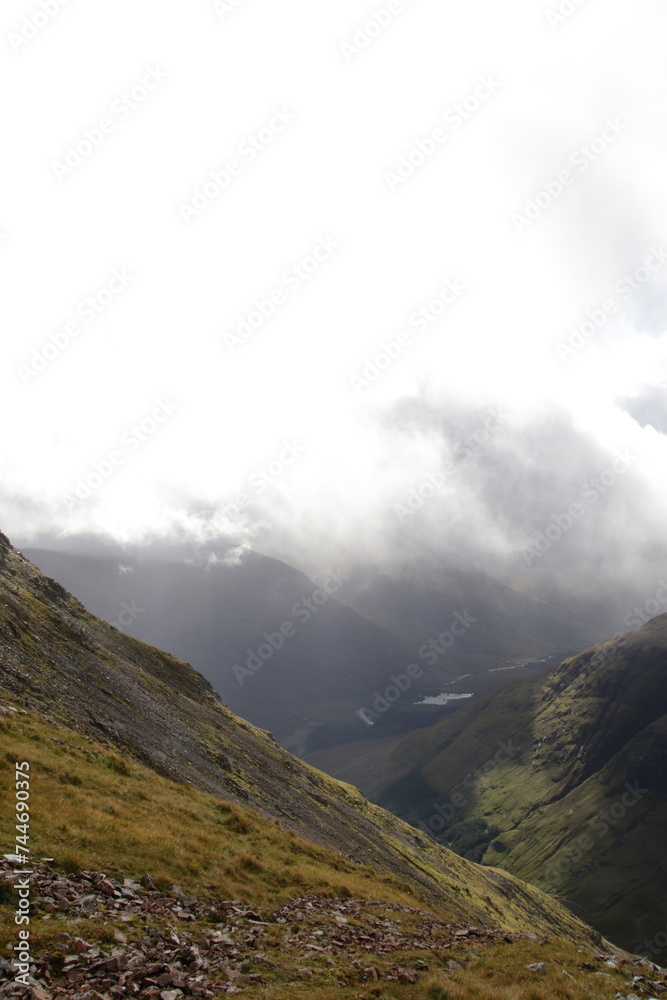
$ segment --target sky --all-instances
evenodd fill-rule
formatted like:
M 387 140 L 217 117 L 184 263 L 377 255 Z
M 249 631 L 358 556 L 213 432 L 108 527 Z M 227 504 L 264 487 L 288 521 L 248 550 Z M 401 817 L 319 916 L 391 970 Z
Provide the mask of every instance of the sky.
M 665 115 L 667 15 L 658 0 L 480 0 L 465 5 L 429 0 L 308 2 L 128 0 L 5 0 L 2 11 L 3 138 L 0 265 L 3 348 L 0 528 L 20 543 L 97 536 L 135 545 L 162 538 L 256 548 L 310 570 L 339 559 L 417 560 L 428 551 L 454 555 L 516 580 L 545 575 L 571 581 L 641 577 L 649 586 L 667 551 L 664 499 L 667 485 L 667 231 Z

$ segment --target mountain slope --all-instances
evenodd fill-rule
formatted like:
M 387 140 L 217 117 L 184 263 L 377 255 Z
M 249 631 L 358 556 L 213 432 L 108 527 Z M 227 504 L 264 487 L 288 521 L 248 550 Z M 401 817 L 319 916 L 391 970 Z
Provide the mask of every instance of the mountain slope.
M 342 568 L 323 575 L 318 583 L 278 560 L 247 552 L 240 561 L 221 548 L 193 549 L 186 548 L 108 549 L 97 555 L 29 548 L 27 556 L 100 616 L 140 639 L 166 649 L 196 665 L 234 712 L 275 733 L 279 743 L 328 773 L 348 780 L 370 794 L 382 779 L 385 751 L 406 733 L 429 725 L 459 709 L 465 700 L 502 687 L 516 677 L 528 677 L 603 634 L 556 605 L 532 600 L 482 573 L 463 570 L 436 560 L 415 570 L 384 571 L 372 566 Z M 398 676 L 401 686 L 401 697 L 393 699 Z M 423 702 L 428 695 L 441 699 L 433 703 Z
M 10 760 L 31 761 L 31 892 L 30 952 L 35 960 L 32 1000 L 94 1000 L 95 996 L 156 998 L 164 987 L 175 989 L 161 1000 L 177 1000 L 180 990 L 195 997 L 213 997 L 243 990 L 246 996 L 286 1000 L 350 1000 L 381 995 L 391 1000 L 477 999 L 480 995 L 503 1000 L 610 1000 L 631 984 L 643 995 L 660 995 L 662 974 L 647 963 L 638 964 L 614 952 L 590 951 L 586 939 L 578 943 L 462 924 L 438 906 L 421 902 L 400 881 L 300 839 L 256 812 L 171 781 L 88 738 L 7 705 L 0 708 L 0 753 Z M 13 884 L 15 864 L 0 858 L 0 948 L 15 948 Z M 0 810 L 0 835 L 8 845 L 15 836 L 11 809 Z M 16 971 L 0 956 L 0 990 L 4 996 Z M 11 799 L 14 773 L 2 771 L 0 789 Z M 35 857 L 46 854 L 57 861 L 33 863 Z
M 664 837 L 667 826 L 667 615 L 661 615 L 640 628 L 566 660 L 545 675 L 517 683 L 466 708 L 430 728 L 399 741 L 384 761 L 392 780 L 376 792 L 375 799 L 430 830 L 442 841 L 485 863 L 499 865 L 568 900 L 574 911 L 628 948 L 639 947 L 664 958 L 664 929 L 667 924 L 667 869 L 664 858 Z
M 438 679 L 437 693 L 450 699 L 445 715 L 466 705 L 471 696 L 477 699 L 521 678 L 531 678 L 565 657 L 610 634 L 612 618 L 589 608 L 586 612 L 536 599 L 517 591 L 481 571 L 466 569 L 435 556 L 421 561 L 418 567 L 398 566 L 391 570 L 368 564 L 348 567 L 337 598 L 379 625 L 415 644 L 419 663 L 429 665 Z M 335 740 L 324 740 L 325 733 L 314 734 L 306 749 L 305 759 L 328 773 L 357 785 L 365 794 L 373 797 L 389 778 L 385 762 L 405 733 L 390 731 L 384 714 L 369 733 L 357 732 L 346 743 L 344 730 L 337 731 Z M 463 630 L 458 623 L 462 618 L 471 623 Z M 411 728 L 420 728 L 431 720 L 423 719 Z M 400 718 L 401 707 L 387 714 Z
M 469 611 L 477 620 L 439 659 L 438 666 L 442 673 L 472 671 L 467 683 L 479 694 L 501 687 L 513 679 L 532 675 L 546 659 L 581 649 L 605 637 L 611 630 L 611 617 L 596 615 L 578 616 L 573 610 L 526 596 L 479 570 L 466 569 L 433 556 L 430 561 L 423 560 L 418 568 L 400 567 L 390 570 L 370 565 L 356 565 L 348 568 L 338 598 L 369 619 L 420 647 L 448 629 L 456 612 Z M 532 661 L 532 669 L 526 670 L 526 661 Z
M 355 789 L 338 783 L 293 758 L 276 744 L 271 736 L 236 718 L 221 702 L 206 680 L 188 665 L 123 634 L 86 612 L 62 587 L 42 575 L 0 536 L 0 657 L 4 695 L 49 723 L 68 727 L 120 750 L 124 757 L 232 803 L 248 806 L 311 842 L 370 865 L 383 876 L 400 879 L 408 891 L 456 916 L 485 926 L 502 924 L 506 929 L 539 931 L 578 941 L 595 941 L 595 935 L 553 900 L 499 871 L 481 869 L 420 836 L 418 832 L 365 800 Z
M 194 564 L 168 554 L 161 560 L 149 555 L 86 556 L 41 550 L 28 550 L 32 561 L 83 601 L 96 614 L 140 639 L 166 648 L 197 666 L 231 709 L 257 725 L 270 729 L 287 749 L 304 753 L 315 729 L 326 725 L 330 742 L 366 736 L 367 728 L 355 713 L 372 699 L 374 691 L 389 686 L 392 674 L 402 674 L 415 659 L 421 664 L 422 676 L 414 682 L 413 697 L 401 706 L 402 714 L 386 720 L 403 733 L 414 725 L 432 723 L 443 711 L 412 706 L 423 694 L 439 692 L 439 675 L 418 659 L 415 645 L 386 631 L 335 600 L 342 581 L 335 572 L 324 576 L 321 586 L 282 562 L 250 552 L 234 565 L 221 559 Z

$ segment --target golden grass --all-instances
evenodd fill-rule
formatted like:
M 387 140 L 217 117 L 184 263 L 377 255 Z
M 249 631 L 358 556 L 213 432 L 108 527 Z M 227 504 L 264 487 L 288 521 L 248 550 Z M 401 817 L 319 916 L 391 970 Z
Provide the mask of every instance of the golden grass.
M 244 807 L 231 804 L 189 786 L 177 784 L 76 733 L 52 726 L 32 716 L 20 716 L 0 722 L 0 845 L 3 854 L 12 852 L 14 839 L 13 790 L 15 761 L 29 761 L 31 777 L 31 855 L 53 857 L 53 867 L 64 870 L 121 870 L 136 877 L 149 872 L 159 888 L 167 889 L 175 883 L 187 891 L 207 897 L 238 899 L 255 906 L 279 906 L 288 899 L 314 891 L 322 895 L 381 899 L 388 902 L 415 904 L 414 894 L 405 892 L 399 880 L 355 864 L 328 849 L 311 844 L 276 823 Z M 84 751 L 53 742 L 54 737 Z
M 14 761 L 29 760 L 31 767 L 31 856 L 48 856 L 57 870 L 101 870 L 120 877 L 121 873 L 137 878 L 148 872 L 163 892 L 175 884 L 203 898 L 239 899 L 265 911 L 307 894 L 377 900 L 434 910 L 431 905 L 404 891 L 399 881 L 310 843 L 255 812 L 170 781 L 75 732 L 56 728 L 31 715 L 3 717 L 0 723 L 0 847 L 9 854 L 14 846 Z M 633 973 L 628 967 L 618 972 L 598 966 L 609 978 L 580 969 L 581 960 L 591 961 L 591 953 L 568 943 L 494 945 L 487 948 L 464 944 L 445 951 L 399 953 L 378 958 L 365 954 L 359 968 L 351 967 L 352 956 L 336 955 L 331 966 L 325 956 L 284 947 L 279 926 L 269 929 L 263 949 L 268 959 L 283 968 L 266 975 L 268 986 L 246 988 L 246 997 L 273 1000 L 411 1000 L 610 1000 L 619 992 L 631 992 L 624 986 Z M 114 930 L 122 930 L 131 944 L 145 933 L 141 916 L 125 923 L 108 919 L 73 920 L 65 915 L 31 921 L 32 954 L 58 950 L 53 937 L 62 929 L 106 947 L 114 945 Z M 413 969 L 418 958 L 426 961 L 430 969 L 416 985 L 364 981 L 363 966 L 375 965 L 383 977 L 399 966 Z M 0 954 L 17 941 L 12 905 L 0 902 Z M 544 960 L 549 970 L 543 977 L 527 970 L 527 964 Z M 200 920 L 186 927 L 195 940 L 205 926 Z M 303 966 L 312 969 L 314 976 L 303 980 L 298 972 Z M 447 968 L 452 958 L 466 963 L 460 970 Z M 413 918 L 405 913 L 404 926 L 407 930 Z

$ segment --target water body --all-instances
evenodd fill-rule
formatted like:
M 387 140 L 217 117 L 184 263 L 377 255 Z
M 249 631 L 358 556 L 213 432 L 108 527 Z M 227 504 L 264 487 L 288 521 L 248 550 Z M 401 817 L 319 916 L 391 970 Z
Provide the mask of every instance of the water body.
M 421 701 L 414 703 L 418 705 L 434 705 L 445 706 L 451 701 L 464 699 L 468 699 L 474 697 L 474 693 L 443 693 L 437 696 L 426 696 Z

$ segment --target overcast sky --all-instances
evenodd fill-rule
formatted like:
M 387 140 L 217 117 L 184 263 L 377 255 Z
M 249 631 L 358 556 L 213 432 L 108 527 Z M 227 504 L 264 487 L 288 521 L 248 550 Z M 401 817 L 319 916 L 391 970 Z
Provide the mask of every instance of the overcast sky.
M 307 2 L 130 0 L 5 0 L 1 16 L 4 37 L 0 233 L 3 346 L 0 525 L 17 540 L 92 532 L 131 542 L 158 536 L 232 538 L 304 565 L 357 553 L 417 552 L 422 545 L 467 552 L 514 571 L 580 571 L 579 560 L 619 575 L 663 548 L 667 478 L 667 269 L 666 12 L 659 0 L 480 0 L 466 4 L 429 0 Z

